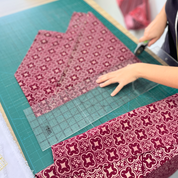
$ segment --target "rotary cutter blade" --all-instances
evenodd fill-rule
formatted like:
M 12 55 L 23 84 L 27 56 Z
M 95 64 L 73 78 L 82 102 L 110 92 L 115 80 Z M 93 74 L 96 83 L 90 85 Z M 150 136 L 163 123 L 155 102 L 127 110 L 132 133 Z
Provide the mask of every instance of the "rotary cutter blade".
M 136 48 L 134 52 L 135 55 L 137 56 L 141 54 L 145 49 L 148 45 L 149 41 L 146 41 L 139 43 Z

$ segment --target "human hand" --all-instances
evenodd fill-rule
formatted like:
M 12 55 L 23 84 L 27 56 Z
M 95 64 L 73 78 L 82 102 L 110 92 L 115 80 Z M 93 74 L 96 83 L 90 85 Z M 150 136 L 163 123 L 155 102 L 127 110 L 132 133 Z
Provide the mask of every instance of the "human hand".
M 137 67 L 139 67 L 139 63 L 135 63 L 137 64 L 132 64 L 127 66 L 123 68 L 109 73 L 101 76 L 95 81 L 99 84 L 100 84 L 100 87 L 104 87 L 114 83 L 118 83 L 118 85 L 115 90 L 111 93 L 111 96 L 115 96 L 124 86 L 134 81 L 138 78 L 139 78 L 138 74 Z
M 139 42 L 143 42 L 149 40 L 150 40 L 148 44 L 148 46 L 151 46 L 153 44 L 160 38 L 164 31 L 166 26 L 167 20 L 166 14 L 165 11 L 165 6 L 164 6 L 161 11 L 158 15 L 147 27 L 144 32 L 143 38 L 142 36 L 139 40 Z

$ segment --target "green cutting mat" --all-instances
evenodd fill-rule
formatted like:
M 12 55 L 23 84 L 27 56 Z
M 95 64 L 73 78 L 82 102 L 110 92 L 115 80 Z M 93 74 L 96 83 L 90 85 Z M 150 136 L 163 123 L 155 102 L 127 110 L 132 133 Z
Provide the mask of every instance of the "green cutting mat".
M 29 107 L 29 105 L 21 89 L 15 79 L 14 74 L 32 43 L 34 38 L 38 31 L 43 29 L 64 32 L 66 31 L 71 16 L 74 11 L 86 12 L 91 11 L 129 48 L 133 51 L 137 45 L 127 37 L 82 0 L 62 0 L 44 5 L 14 14 L 0 18 L 0 100 L 6 113 L 8 118 L 26 158 L 32 170 L 36 173 L 53 163 L 51 149 L 42 152 L 40 147 L 23 112 L 23 110 Z M 111 113 L 97 121 L 93 124 L 96 126 L 133 109 L 167 97 L 177 92 L 177 90 L 160 85 L 150 91 L 140 96 Z M 144 52 L 140 57 L 140 59 L 149 58 L 151 63 L 159 64 L 151 56 Z M 77 134 L 79 134 L 91 128 L 88 127 L 79 131 Z

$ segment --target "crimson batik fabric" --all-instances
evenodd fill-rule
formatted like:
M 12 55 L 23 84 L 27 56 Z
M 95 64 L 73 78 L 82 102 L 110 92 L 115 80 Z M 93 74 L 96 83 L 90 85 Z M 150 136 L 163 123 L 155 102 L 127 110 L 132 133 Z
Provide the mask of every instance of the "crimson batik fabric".
M 49 173 L 55 177 L 65 178 L 72 177 L 83 177 L 87 178 L 91 177 L 114 178 L 118 177 L 127 178 L 141 178 L 145 177 L 154 178 L 164 177 L 166 178 L 178 169 L 177 159 L 178 155 L 178 109 L 177 111 L 178 103 L 178 93 L 163 100 L 141 107 L 109 121 L 82 134 L 69 139 L 52 146 L 52 151 L 54 160 L 54 164 L 37 174 L 39 178 L 43 177 L 44 178 L 50 177 Z M 169 165 L 168 169 L 164 168 Z
M 100 166 L 87 172 L 85 172 L 81 170 L 77 172 L 75 172 L 75 175 L 67 178 L 106 178 L 110 177 L 115 178 L 169 178 L 174 172 L 178 170 L 178 146 L 172 145 L 170 146 L 165 147 L 158 149 L 160 150 L 155 150 L 152 152 L 142 154 L 138 156 L 134 156 L 124 160 L 122 160 L 112 164 L 108 164 L 104 166 Z M 52 164 L 52 165 L 41 171 L 37 174 L 36 173 L 36 178 L 60 178 L 64 177 L 60 175 L 56 172 L 54 164 Z M 106 173 L 106 168 L 108 173 L 109 172 L 113 170 L 114 170 L 110 176 Z
M 53 164 L 51 165 L 45 169 L 41 171 L 37 174 L 34 176 L 37 178 L 59 178 L 59 177 L 55 169 L 55 165 Z
M 34 113 L 37 117 L 52 110 L 57 107 L 74 98 L 79 96 L 85 92 L 99 86 L 94 82 L 87 86 L 87 84 L 92 78 L 105 71 L 106 72 L 110 70 L 115 66 L 125 62 L 125 65 L 135 62 L 140 62 L 128 48 L 103 25 L 90 11 L 88 14 L 80 13 L 74 13 L 68 26 L 67 32 L 63 34 L 58 32 L 44 31 L 39 31 L 32 45 L 18 69 L 15 74 L 15 76 L 25 95 Z M 65 93 L 72 90 L 72 93 L 68 99 L 65 94 Z M 77 85 L 81 85 L 81 90 L 78 89 Z
M 83 24 L 81 21 L 82 18 L 81 13 L 74 13 L 71 19 L 71 22 L 66 33 L 64 34 L 58 32 L 54 32 L 42 30 L 39 31 L 33 43 L 21 64 L 15 74 L 15 76 L 29 103 L 32 108 L 40 103 L 46 103 L 47 98 L 51 98 L 55 93 L 58 81 L 61 79 L 63 72 L 67 66 L 69 60 L 71 56 L 72 51 L 76 44 L 78 36 Z M 49 109 L 45 106 L 43 106 L 44 110 Z

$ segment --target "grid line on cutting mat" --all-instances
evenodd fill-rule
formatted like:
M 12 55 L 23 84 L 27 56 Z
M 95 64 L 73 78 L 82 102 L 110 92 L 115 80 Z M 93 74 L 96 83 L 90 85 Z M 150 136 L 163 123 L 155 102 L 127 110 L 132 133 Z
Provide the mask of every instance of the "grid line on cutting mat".
M 121 31 L 114 26 L 107 20 L 82 0 L 61 0 L 55 2 L 29 9 L 12 15 L 6 16 L 1 18 L 0 23 L 1 25 L 0 32 L 1 43 L 0 43 L 2 55 L 1 54 L 0 77 L 0 100 L 6 113 L 10 123 L 14 131 L 25 156 L 30 167 L 36 173 L 53 163 L 53 157 L 50 149 L 43 152 L 42 151 L 26 118 L 23 111 L 25 108 L 30 107 L 14 76 L 14 74 L 17 69 L 30 46 L 35 35 L 37 34 L 38 30 L 44 29 L 48 30 L 65 32 L 71 17 L 73 11 L 84 12 L 86 13 L 90 11 L 99 18 L 108 29 L 114 34 L 132 51 L 134 51 L 136 44 Z M 146 105 L 169 96 L 175 94 L 178 90 L 160 85 L 129 102 L 105 116 L 94 122 L 93 125 L 97 126 L 107 121 L 141 106 Z M 144 51 L 138 58 L 143 62 L 159 64 L 151 55 Z M 90 125 L 72 135 L 73 136 L 83 133 L 92 128 L 92 126 Z
M 124 87 L 124 89 L 119 92 L 119 94 L 114 97 L 109 96 L 117 85 L 115 84 L 108 86 L 104 88 L 97 87 L 93 89 L 88 91 L 77 97 L 75 97 L 75 92 L 80 91 L 86 88 L 92 88 L 89 86 L 94 86 L 98 77 L 98 75 L 91 78 L 90 82 L 86 82 L 78 85 L 74 87 L 73 92 L 65 90 L 63 94 L 58 93 L 58 97 L 62 100 L 62 98 L 68 96 L 69 101 L 53 110 L 36 118 L 31 108 L 24 109 L 24 112 L 27 118 L 40 146 L 43 151 L 55 144 L 61 141 L 74 134 L 78 131 L 90 125 L 93 129 L 94 125 L 92 123 L 98 120 L 109 113 L 135 98 L 141 94 L 146 92 L 156 86 L 157 84 L 144 79 L 139 79 L 132 83 Z M 116 70 L 117 66 L 109 70 L 111 71 Z M 132 62 L 128 60 L 128 63 Z M 123 64 L 125 67 L 126 63 Z

